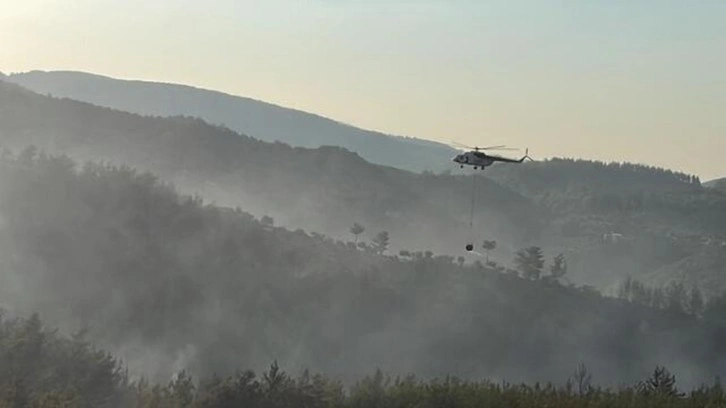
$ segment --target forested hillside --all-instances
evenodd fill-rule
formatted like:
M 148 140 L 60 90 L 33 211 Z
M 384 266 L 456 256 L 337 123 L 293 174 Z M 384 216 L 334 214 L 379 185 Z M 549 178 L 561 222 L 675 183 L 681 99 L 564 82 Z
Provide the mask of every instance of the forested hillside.
M 655 231 L 670 230 L 672 234 L 689 233 L 710 233 L 726 235 L 726 216 L 723 210 L 726 206 L 726 195 L 702 186 L 698 177 L 669 170 L 626 163 L 605 163 L 582 160 L 560 159 L 551 159 L 517 166 L 499 166 L 486 173 L 489 177 L 514 189 L 561 216 L 572 215 L 601 216 L 613 223 L 621 223 L 615 227 L 621 230 L 629 225 L 632 232 L 644 228 Z
M 81 333 L 69 337 L 44 326 L 37 314 L 25 319 L 5 319 L 0 322 L 0 406 L 53 408 L 60 407 L 119 407 L 220 408 L 241 406 L 337 408 L 414 406 L 428 408 L 445 406 L 455 408 L 487 405 L 541 407 L 563 406 L 572 407 L 651 406 L 666 407 L 716 407 L 726 404 L 726 396 L 720 380 L 689 387 L 682 384 L 677 373 L 672 373 L 665 367 L 656 367 L 639 381 L 617 389 L 599 387 L 593 379 L 598 376 L 582 364 L 568 376 L 566 384 L 516 384 L 486 380 L 470 380 L 449 376 L 426 380 L 413 375 L 389 376 L 379 370 L 347 386 L 337 379 L 328 375 L 307 371 L 291 374 L 274 362 L 262 372 L 241 367 L 233 375 L 196 377 L 181 369 L 170 381 L 155 382 L 130 377 L 124 369 L 124 365 L 111 354 L 90 344 Z
M 708 187 L 722 191 L 726 192 L 726 178 L 719 178 L 721 179 L 712 180 L 707 183 L 703 184 Z
M 19 150 L 31 143 L 51 151 L 66 153 L 77 159 L 107 160 L 155 172 L 185 192 L 198 192 L 211 201 L 233 207 L 239 205 L 257 216 L 270 215 L 275 225 L 325 234 L 338 239 L 349 239 L 352 224 L 359 223 L 364 229 L 355 236 L 366 240 L 387 232 L 391 250 L 430 250 L 435 253 L 462 254 L 464 245 L 473 241 L 479 253 L 491 252 L 508 265 L 519 247 L 538 244 L 549 253 L 565 252 L 569 261 L 571 280 L 611 289 L 628 276 L 640 277 L 655 285 L 664 285 L 672 278 L 717 293 L 726 288 L 726 281 L 720 273 L 726 240 L 726 193 L 703 187 L 695 176 L 639 165 L 556 159 L 518 165 L 496 165 L 478 174 L 475 185 L 471 176 L 452 174 L 415 174 L 394 168 L 374 165 L 353 152 L 338 147 L 294 148 L 282 143 L 269 143 L 188 117 L 164 118 L 143 116 L 102 108 L 77 101 L 44 97 L 11 84 L 0 84 L 0 144 Z M 472 188 L 475 193 L 473 222 L 470 227 Z M 496 241 L 493 251 L 482 248 L 485 241 Z M 486 259 L 474 253 L 466 258 Z
M 609 285 L 614 277 L 623 278 L 627 275 L 637 275 L 654 285 L 664 285 L 673 279 L 717 292 L 726 288 L 726 281 L 720 272 L 724 267 L 726 252 L 726 193 L 702 186 L 697 176 L 649 166 L 624 163 L 607 163 L 568 159 L 552 159 L 518 166 L 496 166 L 486 173 L 489 177 L 523 194 L 552 215 L 552 220 L 543 234 L 551 245 L 568 253 L 575 269 L 589 269 L 589 280 L 600 286 Z
M 10 75 L 5 79 L 39 93 L 79 100 L 102 106 L 144 115 L 175 116 L 181 115 L 199 117 L 210 123 L 223 125 L 237 131 L 269 142 L 280 141 L 292 146 L 316 148 L 325 145 L 340 146 L 357 153 L 370 162 L 418 172 L 426 170 L 438 172 L 449 168 L 449 159 L 456 151 L 446 145 L 426 140 L 396 136 L 361 129 L 313 114 L 279 106 L 256 100 L 183 85 L 142 81 L 121 80 L 82 72 L 62 71 L 32 71 Z
M 37 310 L 42 318 L 67 332 L 87 327 L 89 339 L 123 357 L 133 371 L 164 376 L 183 367 L 196 375 L 228 374 L 240 367 L 263 368 L 274 359 L 295 371 L 305 367 L 349 381 L 378 367 L 389 373 L 415 373 L 423 377 L 444 375 L 530 381 L 554 380 L 583 362 L 598 374 L 597 382 L 611 384 L 637 380 L 647 375 L 656 364 L 673 368 L 685 385 L 709 379 L 723 370 L 724 333 L 719 302 L 696 307 L 678 292 L 653 306 L 602 297 L 591 289 L 567 286 L 567 261 L 533 247 L 519 254 L 515 270 L 493 263 L 485 265 L 423 251 L 387 256 L 385 239 L 365 240 L 362 245 L 277 227 L 241 211 L 204 204 L 200 198 L 182 196 L 149 174 L 90 163 L 80 167 L 64 157 L 49 157 L 26 148 L 18 157 L 5 154 L 0 175 L 0 290 L 0 298 L 9 311 L 27 314 Z
M 337 147 L 324 147 L 316 149 L 294 148 L 282 143 L 266 143 L 221 127 L 212 126 L 198 119 L 145 117 L 95 106 L 81 102 L 44 97 L 10 84 L 0 84 L 0 144 L 16 149 L 32 144 L 48 150 L 65 153 L 79 159 L 107 160 L 153 171 L 188 191 L 198 191 L 210 200 L 233 206 L 240 204 L 253 214 L 269 214 L 278 224 L 323 233 L 337 237 L 349 236 L 348 230 L 355 221 L 367 228 L 364 235 L 373 236 L 384 229 L 390 234 L 392 249 L 416 249 L 425 248 L 440 252 L 460 252 L 471 236 L 469 228 L 472 193 L 471 178 L 417 174 L 369 163 L 356 154 Z M 516 243 L 536 237 L 543 223 L 541 215 L 527 199 L 481 176 L 476 185 L 475 223 L 482 230 L 476 236 L 499 239 L 501 251 L 507 251 Z

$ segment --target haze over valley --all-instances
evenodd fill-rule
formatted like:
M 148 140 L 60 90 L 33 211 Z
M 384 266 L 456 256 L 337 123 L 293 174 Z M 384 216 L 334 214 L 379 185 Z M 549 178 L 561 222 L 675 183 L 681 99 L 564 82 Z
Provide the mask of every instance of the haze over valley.
M 723 86 L 715 72 L 726 61 L 710 53 L 726 39 L 713 17 L 723 6 L 706 2 L 693 7 L 587 4 L 565 10 L 497 4 L 323 4 L 211 2 L 209 8 L 152 1 L 137 10 L 116 2 L 79 4 L 69 15 L 52 0 L 8 4 L 0 25 L 0 189 L 0 407 L 302 407 L 626 406 L 697 407 L 726 405 L 726 285 L 726 166 L 710 158 L 723 147 L 724 120 L 716 112 Z M 462 151 L 443 142 L 445 138 L 467 144 L 511 145 L 521 150 L 483 152 L 519 159 L 527 146 L 532 159 L 477 168 L 452 161 Z M 87 55 L 75 50 L 81 33 L 87 34 Z
M 597 340 L 597 330 L 612 331 L 607 325 L 585 330 L 587 308 L 565 319 L 576 325 L 557 330 L 568 302 L 604 302 L 618 325 L 664 318 L 663 325 L 681 325 L 656 311 L 677 301 L 677 310 L 689 310 L 693 289 L 712 299 L 725 289 L 718 269 L 723 265 L 726 194 L 701 185 L 697 177 L 653 168 L 560 159 L 487 169 L 484 174 L 419 174 L 369 163 L 355 153 L 338 147 L 298 148 L 263 141 L 188 117 L 149 117 L 102 108 L 82 102 L 40 95 L 6 82 L 0 88 L 2 144 L 9 152 L 4 190 L 3 223 L 7 253 L 5 306 L 19 312 L 40 311 L 45 318 L 69 331 L 88 324 L 94 339 L 121 354 L 140 372 L 164 378 L 183 365 L 204 376 L 242 364 L 260 368 L 274 358 L 291 367 L 318 369 L 351 380 L 375 367 L 430 376 L 448 373 L 543 381 L 585 359 L 607 381 L 637 378 L 649 365 L 626 366 L 605 351 L 622 339 Z M 434 344 L 463 336 L 478 347 L 497 332 L 514 356 L 527 350 L 547 358 L 533 368 L 528 361 L 483 355 L 479 361 L 457 348 L 473 366 L 450 358 L 454 349 L 431 355 Z M 595 300 L 574 288 L 585 283 L 620 297 L 629 275 L 682 300 L 625 295 L 629 301 L 653 303 L 652 317 L 621 311 L 614 300 Z M 515 263 L 515 251 L 531 246 L 543 247 L 547 269 L 561 252 L 567 261 L 567 274 L 554 282 Z M 649 350 L 640 333 L 630 343 L 638 356 L 671 354 L 670 364 L 697 381 L 707 372 L 703 362 L 677 348 Z M 487 264 L 483 254 L 464 256 L 463 244 L 472 239 L 497 241 Z M 131 168 L 152 172 L 198 199 L 186 199 Z M 498 320 L 502 310 L 540 311 L 516 324 Z M 476 177 L 475 230 L 466 229 L 472 177 Z M 376 285 L 360 294 L 363 309 L 352 309 L 350 292 L 372 278 Z M 531 339 L 537 326 L 555 331 L 535 345 L 510 343 L 516 338 Z M 239 307 L 256 309 L 263 320 L 253 324 L 253 316 L 231 318 Z M 334 357 L 316 349 L 324 343 L 350 351 Z M 365 227 L 362 236 L 352 236 L 348 230 L 356 222 Z M 522 291 L 543 291 L 540 306 Z M 68 160 L 45 158 L 45 152 L 70 156 Z M 621 242 L 605 239 L 613 230 L 622 235 Z M 192 327 L 205 327 L 206 336 L 193 335 Z M 692 329 L 682 329 L 682 341 L 690 341 Z M 691 321 L 712 332 L 709 321 Z M 204 207 L 202 199 L 224 204 Z M 64 309 L 57 307 L 64 299 L 73 299 Z M 314 338 L 302 333 L 316 326 Z M 500 350 L 501 346 L 489 344 L 483 350 Z M 399 350 L 389 348 L 393 341 L 405 347 Z M 572 354 L 573 340 L 583 349 Z M 388 242 L 375 239 L 385 230 Z M 514 338 L 507 330 L 525 330 Z
M 336 147 L 294 148 L 278 142 L 270 143 L 189 117 L 158 117 L 125 113 L 67 99 L 48 98 L 9 84 L 3 86 L 3 145 L 19 150 L 30 144 L 55 153 L 68 154 L 78 160 L 103 160 L 151 171 L 190 194 L 199 193 L 208 200 L 233 208 L 239 206 L 259 217 L 271 216 L 279 226 L 325 234 L 336 239 L 350 239 L 349 228 L 355 222 L 363 224 L 369 237 L 384 230 L 390 234 L 392 254 L 402 250 L 426 250 L 458 256 L 468 241 L 498 240 L 497 254 L 509 262 L 518 248 L 537 244 L 552 253 L 567 252 L 571 267 L 570 277 L 576 282 L 611 289 L 627 275 L 651 276 L 659 269 L 673 275 L 668 267 L 691 257 L 699 257 L 724 241 L 723 193 L 701 185 L 696 176 L 636 165 L 603 164 L 594 162 L 557 159 L 514 166 L 493 166 L 472 180 L 471 172 L 453 167 L 444 174 L 417 174 L 391 167 L 371 164 L 354 152 Z M 613 249 L 602 237 L 611 233 L 624 234 L 629 243 Z M 694 274 L 717 274 L 711 265 L 708 271 L 694 270 Z M 474 193 L 474 218 L 468 223 Z M 685 276 L 688 284 L 701 283 L 698 279 Z M 721 291 L 720 284 L 708 288 Z

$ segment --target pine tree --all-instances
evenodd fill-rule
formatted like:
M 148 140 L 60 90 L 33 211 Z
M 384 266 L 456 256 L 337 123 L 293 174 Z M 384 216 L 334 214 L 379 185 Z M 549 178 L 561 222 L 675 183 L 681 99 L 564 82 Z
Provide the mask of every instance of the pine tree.
M 671 282 L 666 290 L 666 309 L 673 311 L 680 312 L 684 311 L 684 306 L 686 303 L 687 297 L 686 290 L 684 286 L 681 282 Z
M 484 250 L 486 254 L 486 261 L 489 262 L 489 259 L 490 251 L 496 249 L 497 243 L 495 240 L 485 240 L 483 243 L 482 247 Z
M 664 367 L 657 366 L 654 371 L 653 375 L 648 379 L 639 383 L 636 387 L 640 393 L 647 395 L 656 395 L 670 397 L 679 397 L 683 395 L 677 391 L 675 384 L 677 379 Z
M 540 278 L 542 270 L 544 266 L 544 256 L 540 247 L 533 246 L 528 248 L 518 251 L 515 258 L 515 263 L 519 271 L 521 271 L 524 278 L 528 279 L 537 280 Z
M 363 226 L 356 222 L 352 226 L 349 231 L 354 235 L 355 239 L 355 243 L 357 244 L 359 235 L 363 233 L 365 229 Z
M 567 263 L 564 255 L 561 253 L 554 257 L 553 263 L 550 267 L 550 278 L 555 281 L 565 276 L 567 272 Z
M 385 253 L 388 248 L 389 242 L 389 235 L 387 231 L 381 231 L 376 235 L 372 241 L 373 247 L 376 253 L 381 254 Z
M 266 215 L 261 218 L 261 222 L 264 226 L 269 227 L 275 226 L 274 225 L 274 219 L 271 217 L 267 215 Z
M 694 285 L 690 291 L 690 295 L 688 301 L 688 312 L 694 316 L 700 317 L 703 313 L 705 304 L 703 296 L 699 288 Z

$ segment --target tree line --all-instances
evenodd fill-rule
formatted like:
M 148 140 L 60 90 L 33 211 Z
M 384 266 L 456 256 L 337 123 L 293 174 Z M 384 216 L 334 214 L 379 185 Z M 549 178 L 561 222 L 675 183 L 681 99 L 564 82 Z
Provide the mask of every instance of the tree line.
M 726 292 L 707 297 L 697 285 L 693 284 L 688 286 L 682 281 L 674 280 L 663 286 L 649 286 L 634 278 L 628 276 L 619 286 L 616 293 L 616 297 L 627 302 L 673 313 L 687 314 L 696 318 L 722 323 L 726 323 Z
M 546 261 L 542 248 L 538 246 L 532 246 L 520 249 L 516 252 L 514 260 L 515 268 L 510 268 L 499 265 L 497 262 L 490 260 L 490 254 L 497 246 L 497 240 L 483 240 L 481 248 L 485 253 L 487 266 L 498 272 L 505 272 L 531 280 L 545 280 L 549 282 L 557 282 L 565 276 L 568 270 L 566 258 L 563 253 L 559 253 L 553 257 L 549 269 L 545 270 Z M 381 255 L 385 253 L 389 245 L 390 238 L 387 231 L 380 231 L 373 237 L 370 243 L 359 242 L 359 236 L 366 230 L 360 223 L 355 222 L 348 231 L 355 236 L 354 247 Z M 435 254 L 431 251 L 420 251 L 400 250 L 397 256 L 401 259 L 431 259 Z M 460 266 L 464 265 L 465 260 L 464 256 L 457 256 L 455 260 Z M 444 255 L 438 257 L 453 262 L 455 257 Z M 475 262 L 475 266 L 483 267 L 482 262 Z
M 474 406 L 531 407 L 639 407 L 646 406 L 671 407 L 713 407 L 726 405 L 726 393 L 720 379 L 686 390 L 678 389 L 676 376 L 665 367 L 656 366 L 650 375 L 630 385 L 614 389 L 597 386 L 592 383 L 593 374 L 581 363 L 564 381 L 528 384 L 486 380 L 465 380 L 455 376 L 446 376 L 427 379 L 418 378 L 415 374 L 392 376 L 378 370 L 347 385 L 333 377 L 305 370 L 296 375 L 287 372 L 275 361 L 260 373 L 243 368 L 227 376 L 212 375 L 196 379 L 182 368 L 167 382 L 151 382 L 143 377 L 131 377 L 120 360 L 107 351 L 97 348 L 86 340 L 83 332 L 68 336 L 46 327 L 36 313 L 27 318 L 5 318 L 0 321 L 0 407 L 59 408 L 63 407 L 164 408 L 289 407 L 332 408 L 394 407 L 470 407 Z

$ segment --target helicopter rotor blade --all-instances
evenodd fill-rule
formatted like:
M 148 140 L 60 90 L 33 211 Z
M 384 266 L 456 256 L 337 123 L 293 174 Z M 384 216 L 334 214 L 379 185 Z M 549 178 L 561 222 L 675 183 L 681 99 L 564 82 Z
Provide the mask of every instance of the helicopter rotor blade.
M 499 146 L 493 146 L 477 148 L 480 150 L 520 150 L 520 149 L 508 147 L 503 145 Z
M 507 147 L 506 145 L 501 145 L 481 147 L 475 146 L 469 146 L 452 140 L 451 145 L 456 147 L 461 148 L 478 151 L 487 150 L 519 150 L 521 149 Z
M 483 150 L 489 150 L 505 148 L 507 146 L 503 145 L 500 145 L 496 146 L 492 146 L 482 147 L 478 147 L 478 149 Z
M 474 149 L 474 147 L 468 146 L 461 143 L 455 141 L 451 141 L 451 145 L 454 146 L 461 148 L 468 149 Z
M 498 146 L 476 147 L 473 149 L 477 150 L 495 150 L 499 151 L 512 150 L 520 150 L 520 149 L 508 147 L 504 145 L 500 145 Z

